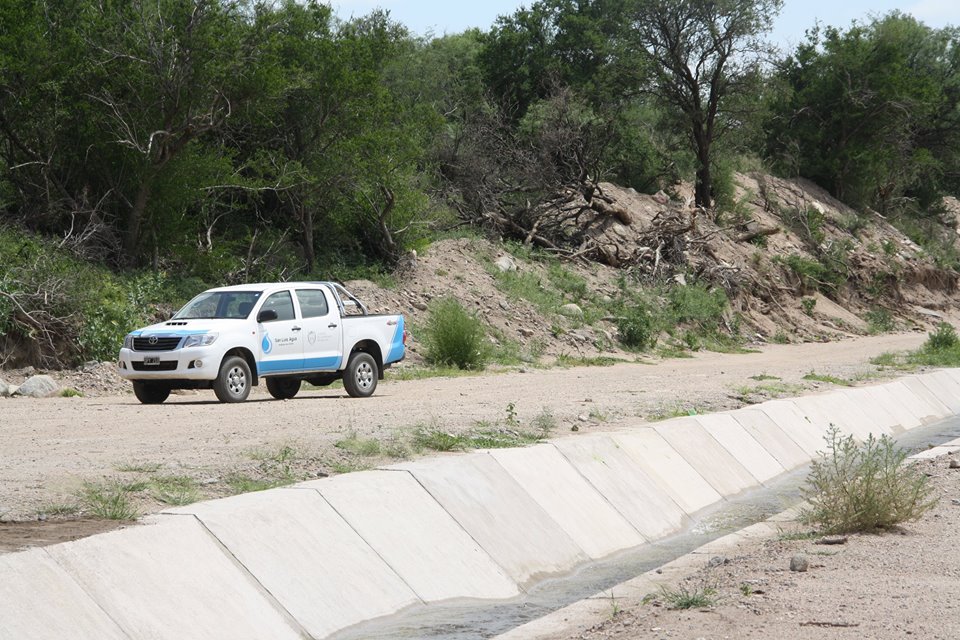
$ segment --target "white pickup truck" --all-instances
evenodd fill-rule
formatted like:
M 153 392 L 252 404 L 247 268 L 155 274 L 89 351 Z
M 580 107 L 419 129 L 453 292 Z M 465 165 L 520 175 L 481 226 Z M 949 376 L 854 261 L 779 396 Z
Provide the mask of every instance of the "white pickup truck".
M 118 362 L 120 376 L 132 381 L 135 395 L 144 404 L 158 404 L 167 399 L 172 389 L 212 388 L 221 402 L 243 402 L 262 377 L 274 399 L 290 399 L 298 393 L 303 380 L 321 387 L 341 378 L 348 395 L 362 398 L 372 395 L 385 368 L 403 359 L 407 336 L 402 315 L 370 315 L 363 304 L 339 284 L 326 281 L 240 285 L 211 289 L 195 297 L 167 321 L 131 332 L 125 338 Z

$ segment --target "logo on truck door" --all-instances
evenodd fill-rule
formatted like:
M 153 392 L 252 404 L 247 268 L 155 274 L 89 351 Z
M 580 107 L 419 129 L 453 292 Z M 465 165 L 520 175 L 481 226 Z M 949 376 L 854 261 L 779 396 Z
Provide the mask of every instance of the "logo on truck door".
M 273 345 L 272 341 L 270 337 L 269 333 L 265 333 L 262 341 L 261 346 L 263 353 L 268 354 L 272 351 Z
M 307 339 L 308 343 L 312 345 L 316 343 L 317 337 L 316 333 L 314 331 L 310 331 L 307 335 Z

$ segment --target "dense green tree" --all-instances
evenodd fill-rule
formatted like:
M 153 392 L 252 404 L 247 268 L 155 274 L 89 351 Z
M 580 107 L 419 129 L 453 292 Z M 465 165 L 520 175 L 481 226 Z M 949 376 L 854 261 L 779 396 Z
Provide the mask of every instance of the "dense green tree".
M 623 24 L 628 0 L 538 0 L 529 9 L 523 8 L 508 16 L 501 16 L 484 39 L 484 47 L 478 59 L 493 96 L 518 121 L 535 101 L 553 96 L 559 88 L 572 88 L 595 107 L 617 103 L 635 94 L 644 72 L 643 62 L 632 48 L 625 45 Z
M 783 170 L 810 178 L 830 189 L 837 197 L 857 206 L 874 206 L 884 211 L 904 196 L 919 198 L 921 205 L 929 204 L 946 190 L 955 190 L 960 172 L 960 33 L 955 29 L 933 30 L 909 16 L 894 13 L 862 25 L 854 25 L 845 31 L 831 27 L 811 30 L 806 41 L 784 62 L 778 76 L 787 88 L 775 105 L 776 116 L 769 125 L 770 148 Z
M 756 90 L 759 66 L 767 47 L 762 39 L 782 5 L 782 0 L 631 0 L 628 12 L 630 38 L 645 54 L 649 61 L 653 79 L 649 88 L 665 105 L 681 114 L 697 160 L 695 195 L 697 205 L 708 207 L 712 204 L 712 153 L 715 143 L 729 128 L 738 124 L 735 118 L 725 117 L 724 107 L 737 95 Z

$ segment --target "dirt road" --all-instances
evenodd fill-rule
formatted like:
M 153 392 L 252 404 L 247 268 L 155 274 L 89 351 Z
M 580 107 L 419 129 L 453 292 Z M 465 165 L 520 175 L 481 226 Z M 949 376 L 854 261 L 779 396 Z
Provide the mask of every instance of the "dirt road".
M 167 474 L 192 478 L 202 498 L 243 490 L 225 481 L 232 474 L 282 473 L 298 477 L 317 476 L 385 463 L 412 453 L 408 437 L 418 427 L 454 433 L 483 426 L 522 429 L 533 423 L 552 427 L 552 436 L 612 429 L 677 412 L 727 409 L 778 394 L 794 395 L 832 385 L 803 379 L 809 372 L 868 383 L 870 376 L 887 376 L 868 361 L 880 353 L 917 348 L 927 335 L 915 333 L 863 338 L 843 342 L 764 346 L 758 353 L 729 355 L 709 353 L 652 364 L 624 364 L 608 367 L 554 368 L 456 378 L 384 381 L 372 399 L 349 399 L 340 389 L 306 391 L 293 400 L 277 402 L 260 390 L 242 405 L 217 404 L 211 391 L 177 395 L 161 406 L 143 406 L 131 395 L 94 398 L 0 399 L 0 516 L 5 520 L 31 520 L 73 510 L 82 483 L 141 483 L 140 512 L 156 510 L 165 506 L 142 487 L 154 476 Z M 374 441 L 381 443 L 360 457 L 344 443 Z

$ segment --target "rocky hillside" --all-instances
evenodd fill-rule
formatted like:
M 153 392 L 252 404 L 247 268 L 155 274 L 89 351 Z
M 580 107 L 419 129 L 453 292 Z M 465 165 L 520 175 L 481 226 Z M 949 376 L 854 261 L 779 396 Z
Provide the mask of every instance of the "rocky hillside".
M 926 328 L 956 312 L 958 273 L 939 268 L 924 251 L 877 213 L 858 214 L 813 184 L 758 175 L 738 175 L 737 204 L 714 216 L 690 206 L 689 193 L 646 195 L 604 183 L 592 203 L 568 197 L 551 205 L 557 224 L 583 240 L 564 260 L 552 258 L 550 249 L 533 251 L 523 245 L 494 243 L 477 238 L 444 240 L 409 258 L 397 274 L 395 287 L 381 288 L 366 280 L 347 283 L 376 310 L 400 310 L 411 319 L 415 337 L 426 321 L 428 305 L 435 298 L 451 295 L 479 314 L 491 328 L 491 341 L 520 360 L 566 356 L 578 358 L 625 355 L 617 335 L 619 303 L 646 288 L 647 298 L 661 296 L 670 287 L 700 286 L 724 289 L 730 302 L 719 329 L 750 342 L 829 340 L 875 332 Z M 657 344 L 683 346 L 678 332 L 663 332 Z
M 855 335 L 901 330 L 925 331 L 938 321 L 959 318 L 957 297 L 958 273 L 939 268 L 923 250 L 876 213 L 858 214 L 812 184 L 757 175 L 739 175 L 736 205 L 714 215 L 692 207 L 690 193 L 646 195 L 604 183 L 588 202 L 576 193 L 541 208 L 555 236 L 566 234 L 563 250 L 552 250 L 531 236 L 531 247 L 519 242 L 494 242 L 477 234 L 435 242 L 419 255 L 409 255 L 385 287 L 364 280 L 345 283 L 376 312 L 403 312 L 414 335 L 405 367 L 422 363 L 422 338 L 432 300 L 451 295 L 484 320 L 497 362 L 516 365 L 561 360 L 575 362 L 604 357 L 635 359 L 638 353 L 624 348 L 619 331 L 623 314 L 640 305 L 654 317 L 654 343 L 642 352 L 646 358 L 702 348 L 724 348 L 770 342 L 828 341 Z M 75 370 L 56 374 L 61 383 L 91 396 L 128 391 L 128 386 L 114 373 L 112 363 L 91 362 Z M 4 371 L 4 378 L 17 385 L 36 372 L 31 368 Z M 679 303 L 695 307 L 692 311 L 670 310 Z M 960 216 L 960 203 L 948 201 L 948 207 Z

